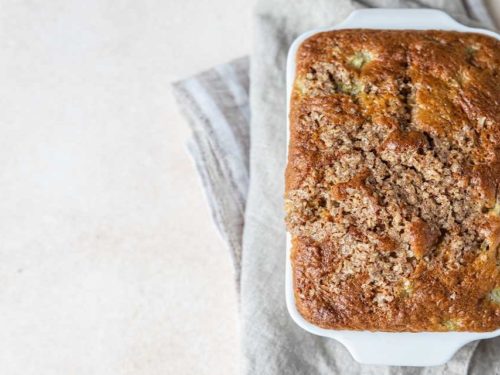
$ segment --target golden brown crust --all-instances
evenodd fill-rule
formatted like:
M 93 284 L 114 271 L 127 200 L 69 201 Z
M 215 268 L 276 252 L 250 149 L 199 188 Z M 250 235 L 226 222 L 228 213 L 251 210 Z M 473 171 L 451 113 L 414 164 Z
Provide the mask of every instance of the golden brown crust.
M 326 328 L 388 331 L 487 331 L 500 328 L 500 188 L 500 78 L 499 73 L 500 41 L 478 34 L 437 31 L 342 30 L 316 34 L 302 43 L 297 53 L 297 71 L 291 99 L 289 156 L 286 172 L 286 196 L 287 226 L 292 235 L 292 262 L 296 304 L 299 311 L 310 322 Z

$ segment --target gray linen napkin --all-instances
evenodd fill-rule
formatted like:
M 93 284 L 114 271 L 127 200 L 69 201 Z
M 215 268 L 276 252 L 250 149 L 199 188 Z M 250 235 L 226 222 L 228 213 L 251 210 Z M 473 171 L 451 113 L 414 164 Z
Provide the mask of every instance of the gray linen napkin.
M 283 0 L 262 1 L 258 4 L 255 16 L 255 44 L 252 56 L 251 81 L 251 100 L 252 116 L 250 122 L 248 92 L 248 58 L 243 58 L 220 66 L 174 84 L 174 92 L 193 129 L 193 137 L 189 147 L 198 169 L 218 229 L 231 251 L 237 280 L 241 279 L 242 338 L 246 373 L 251 374 L 442 374 L 487 374 L 498 373 L 500 366 L 500 339 L 483 341 L 476 350 L 477 343 L 468 344 L 446 365 L 429 368 L 415 368 L 368 366 L 357 364 L 343 347 L 335 341 L 313 336 L 298 328 L 289 318 L 284 301 L 284 255 L 285 243 L 282 206 L 283 172 L 285 161 L 285 61 L 288 46 L 297 35 L 308 29 L 340 22 L 354 9 L 365 7 L 430 7 L 444 9 L 462 23 L 492 27 L 493 23 L 481 0 L 456 1 L 434 0 L 405 1 L 377 0 L 350 1 L 315 0 L 290 2 Z
M 229 248 L 235 270 L 236 284 L 239 290 L 239 278 L 241 271 L 241 256 L 244 216 L 249 180 L 250 109 L 249 102 L 249 58 L 245 57 L 218 66 L 189 78 L 173 84 L 174 94 L 191 127 L 193 135 L 188 144 L 188 149 L 193 158 L 209 204 L 214 222 L 222 238 Z

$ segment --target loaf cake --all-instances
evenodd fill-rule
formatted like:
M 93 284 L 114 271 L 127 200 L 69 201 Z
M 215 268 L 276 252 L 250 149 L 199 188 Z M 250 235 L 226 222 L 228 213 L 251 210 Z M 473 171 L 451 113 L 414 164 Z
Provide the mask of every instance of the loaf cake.
M 306 320 L 322 328 L 379 331 L 490 331 L 500 328 L 500 117 L 498 107 L 500 99 L 500 41 L 481 34 L 440 31 L 358 30 L 331 31 L 315 34 L 300 45 L 296 57 L 296 74 L 291 94 L 289 144 L 285 199 L 286 223 L 291 236 L 291 258 L 296 308 Z

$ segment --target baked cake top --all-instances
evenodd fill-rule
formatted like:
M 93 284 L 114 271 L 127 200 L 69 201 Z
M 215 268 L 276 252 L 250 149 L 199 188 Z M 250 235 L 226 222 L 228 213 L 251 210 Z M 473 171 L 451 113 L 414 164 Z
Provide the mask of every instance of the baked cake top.
M 500 115 L 498 109 L 500 97 L 500 41 L 485 35 L 442 31 L 341 30 L 316 34 L 302 43 L 296 55 L 297 67 L 291 98 L 289 160 L 286 172 L 286 222 L 292 237 L 292 261 L 296 303 L 299 311 L 310 322 L 326 328 L 401 331 L 493 330 L 500 327 L 500 197 Z

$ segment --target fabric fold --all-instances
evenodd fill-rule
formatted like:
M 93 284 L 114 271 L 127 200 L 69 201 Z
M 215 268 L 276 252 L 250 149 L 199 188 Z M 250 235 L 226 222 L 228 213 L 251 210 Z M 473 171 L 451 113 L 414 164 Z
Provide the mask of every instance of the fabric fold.
M 198 74 L 193 77 L 173 83 L 174 95 L 183 113 L 189 122 L 193 135 L 188 144 L 188 150 L 195 164 L 216 226 L 220 235 L 229 248 L 235 271 L 236 284 L 239 289 L 243 225 L 247 194 L 249 183 L 249 127 L 250 117 L 249 94 L 249 57 L 243 57 Z

